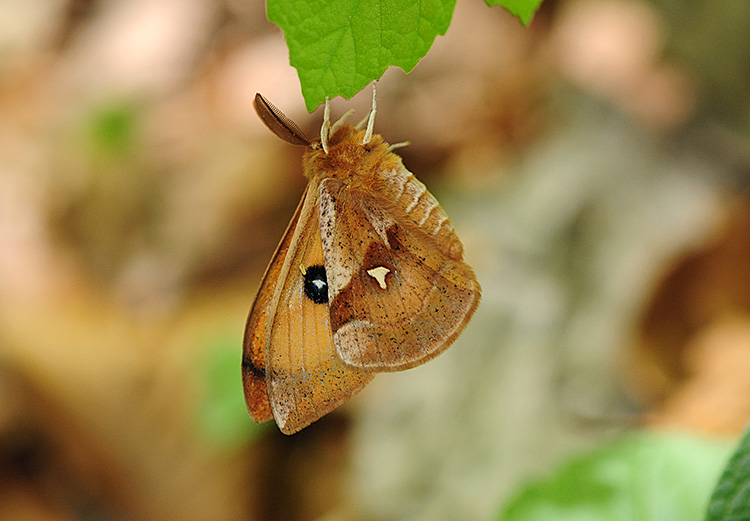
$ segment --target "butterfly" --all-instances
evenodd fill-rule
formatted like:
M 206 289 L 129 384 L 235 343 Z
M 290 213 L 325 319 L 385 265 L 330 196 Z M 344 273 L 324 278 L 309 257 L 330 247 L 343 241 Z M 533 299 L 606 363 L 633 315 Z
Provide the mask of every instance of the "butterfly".
M 259 424 L 274 419 L 282 432 L 291 435 L 325 415 L 358 393 L 379 372 L 400 371 L 418 366 L 444 351 L 459 336 L 478 306 L 482 291 L 471 268 L 463 260 L 463 247 L 441 205 L 405 167 L 393 150 L 405 143 L 390 145 L 373 132 L 376 107 L 374 87 L 372 108 L 367 117 L 355 127 L 344 122 L 352 110 L 332 125 L 327 100 L 319 139 L 309 140 L 298 126 L 259 93 L 253 102 L 260 118 L 273 133 L 291 144 L 308 147 L 303 159 L 303 172 L 309 184 L 268 266 L 247 319 L 243 347 L 242 372 L 246 405 L 253 420 Z

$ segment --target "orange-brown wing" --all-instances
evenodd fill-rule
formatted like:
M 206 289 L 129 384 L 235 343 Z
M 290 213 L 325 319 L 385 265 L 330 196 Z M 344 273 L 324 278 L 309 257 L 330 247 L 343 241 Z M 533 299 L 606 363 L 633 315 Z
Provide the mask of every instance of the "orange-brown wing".
M 339 359 L 332 339 L 327 285 L 322 251 L 317 198 L 310 192 L 314 189 L 311 184 L 292 239 L 276 286 L 274 311 L 270 318 L 270 327 L 266 344 L 266 379 L 272 411 L 280 430 L 286 434 L 294 433 L 315 421 L 349 399 L 372 379 L 373 375 L 347 366 Z
M 480 300 L 481 290 L 472 270 L 461 258 L 462 248 L 453 231 L 428 212 L 417 221 L 398 204 L 387 200 L 372 191 L 352 189 L 337 179 L 326 179 L 320 185 L 320 208 L 323 252 L 329 275 L 330 315 L 334 341 L 339 355 L 346 364 L 371 371 L 395 371 L 414 367 L 439 354 L 454 341 L 469 321 Z M 440 243 L 435 237 L 446 230 L 450 232 Z M 443 217 L 443 212 L 435 200 L 435 207 Z M 430 221 L 431 229 L 420 226 Z
M 267 328 L 269 315 L 276 306 L 274 298 L 277 282 L 301 213 L 305 198 L 303 196 L 266 270 L 246 323 L 243 345 L 242 376 L 246 404 L 251 417 L 256 423 L 265 423 L 273 418 L 271 407 L 267 392 L 265 362 Z

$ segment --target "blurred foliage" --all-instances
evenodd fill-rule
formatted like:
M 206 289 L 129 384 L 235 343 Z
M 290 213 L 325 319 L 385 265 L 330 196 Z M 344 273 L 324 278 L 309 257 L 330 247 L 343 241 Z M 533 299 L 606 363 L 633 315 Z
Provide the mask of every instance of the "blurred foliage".
M 241 361 L 241 350 L 237 350 L 237 337 L 234 332 L 220 334 L 209 339 L 202 347 L 205 359 L 200 365 L 198 373 L 202 375 L 202 398 L 197 409 L 198 414 L 199 428 L 213 444 L 225 451 L 233 451 L 248 443 L 261 432 L 270 426 L 270 424 L 258 425 L 251 421 L 244 403 L 239 369 Z
M 634 433 L 625 439 L 605 445 L 587 454 L 573 458 L 548 478 L 525 486 L 507 505 L 497 520 L 503 521 L 589 521 L 598 520 L 621 521 L 697 521 L 702 519 L 710 492 L 731 450 L 727 443 L 674 434 Z
M 747 36 L 750 17 L 750 3 L 745 0 L 725 0 L 721 2 L 705 2 L 699 1 L 685 2 L 678 0 L 652 0 L 663 9 L 666 17 L 670 20 L 669 51 L 689 66 L 696 77 L 703 92 L 700 98 L 700 118 L 708 120 L 716 119 L 723 124 L 742 132 L 745 138 L 750 130 L 750 106 L 748 99 L 750 80 L 750 40 Z
M 710 501 L 706 521 L 746 521 L 750 519 L 750 430 L 748 430 L 737 447 L 722 475 Z
M 55 146 L 59 147 L 54 166 L 58 174 L 49 211 L 49 222 L 54 234 L 102 279 L 113 280 L 129 260 L 155 239 L 156 227 L 164 197 L 165 180 L 151 160 L 145 136 L 143 108 L 134 103 L 113 101 L 81 112 L 68 123 L 70 129 L 55 136 Z
M 130 104 L 114 104 L 109 106 L 103 107 L 92 115 L 87 126 L 89 135 L 94 151 L 117 161 L 123 161 L 125 155 L 135 153 L 136 137 L 141 133 L 138 127 L 138 111 L 136 107 Z

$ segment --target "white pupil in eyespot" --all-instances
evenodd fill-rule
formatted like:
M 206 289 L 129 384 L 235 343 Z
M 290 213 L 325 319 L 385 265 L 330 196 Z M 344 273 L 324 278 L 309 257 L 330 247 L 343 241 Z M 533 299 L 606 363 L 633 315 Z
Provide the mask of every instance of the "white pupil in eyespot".
M 315 303 L 328 303 L 328 287 L 326 275 L 324 266 L 319 265 L 315 265 L 303 270 L 304 284 L 304 291 L 306 296 Z

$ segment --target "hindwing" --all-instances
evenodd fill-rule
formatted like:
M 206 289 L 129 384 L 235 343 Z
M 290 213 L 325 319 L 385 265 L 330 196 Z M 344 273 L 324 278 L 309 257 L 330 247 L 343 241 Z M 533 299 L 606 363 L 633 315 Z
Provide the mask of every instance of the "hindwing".
M 471 269 L 460 257 L 460 244 L 450 228 L 452 242 L 458 243 L 458 255 L 450 256 L 456 247 L 441 247 L 434 234 L 427 233 L 403 208 L 373 191 L 352 187 L 337 179 L 325 179 L 320 186 L 320 219 L 323 253 L 329 278 L 330 320 L 334 343 L 339 356 L 346 364 L 370 371 L 396 371 L 416 366 L 437 355 L 449 346 L 464 328 L 477 306 L 480 298 L 480 288 Z

